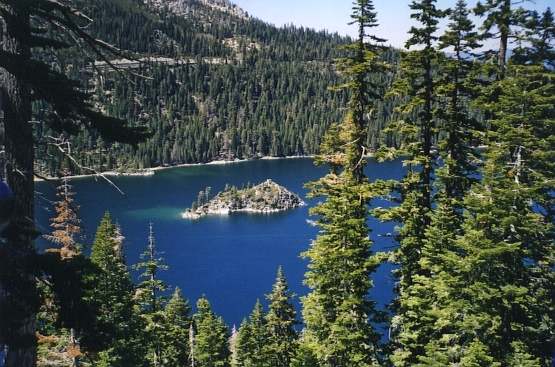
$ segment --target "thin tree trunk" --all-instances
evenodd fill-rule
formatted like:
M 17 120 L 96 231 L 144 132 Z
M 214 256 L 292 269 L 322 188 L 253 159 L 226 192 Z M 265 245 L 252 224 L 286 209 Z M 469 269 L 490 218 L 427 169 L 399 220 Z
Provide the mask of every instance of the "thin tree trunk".
M 504 78 L 507 53 L 508 41 L 508 31 L 502 31 L 501 33 L 500 40 L 500 44 L 498 56 L 498 63 L 500 71 L 500 78 L 502 79 Z
M 70 343 L 74 350 L 73 352 L 80 350 L 75 328 L 70 328 Z M 72 356 L 72 367 L 79 367 L 80 363 L 79 362 L 79 358 L 77 355 L 73 355 L 75 356 Z
M 433 97 L 433 83 L 431 57 L 427 51 L 424 62 L 425 74 L 425 98 L 422 134 L 422 145 L 423 155 L 426 160 L 422 168 L 422 201 L 423 199 L 422 205 L 429 210 L 431 210 L 431 195 L 432 161 L 433 158 L 431 154 L 432 143 L 433 117 L 432 111 Z M 425 224 L 429 225 L 429 218 L 427 214 L 424 219 Z M 429 43 L 426 50 L 431 50 L 431 43 Z
M 499 25 L 498 23 L 498 27 L 500 31 L 500 41 L 498 57 L 499 75 L 499 79 L 503 79 L 505 75 L 506 61 L 507 60 L 508 42 L 511 24 L 511 0 L 505 0 L 501 10 L 501 20 Z
M 36 338 L 35 334 L 36 300 L 36 287 L 33 274 L 33 262 L 36 254 L 33 246 L 34 230 L 34 191 L 33 172 L 34 154 L 33 133 L 31 123 L 31 103 L 29 89 L 19 82 L 16 77 L 0 68 L 0 107 L 4 114 L 6 169 L 8 185 L 12 188 L 15 196 L 15 207 L 10 223 L 10 229 L 6 235 L 7 242 L 0 247 L 2 263 L 0 274 L 0 297 L 1 329 L 0 342 L 7 346 L 6 367 L 36 367 Z M 27 40 L 30 34 L 29 13 L 27 9 L 30 4 L 30 0 L 21 0 L 10 5 L 4 4 L 3 9 L 6 15 L 0 21 L 0 46 L 2 50 L 30 59 L 30 48 L 23 40 Z
M 191 323 L 189 330 L 189 334 L 190 354 L 190 359 L 191 367 L 195 367 L 195 341 L 193 324 Z

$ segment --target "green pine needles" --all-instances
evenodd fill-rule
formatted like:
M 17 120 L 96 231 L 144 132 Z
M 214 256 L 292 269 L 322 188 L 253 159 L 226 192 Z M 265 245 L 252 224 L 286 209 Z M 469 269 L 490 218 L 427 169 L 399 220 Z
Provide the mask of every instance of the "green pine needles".
M 311 210 L 311 214 L 318 217 L 317 222 L 320 229 L 319 235 L 303 255 L 310 261 L 306 275 L 305 282 L 311 291 L 302 301 L 305 326 L 301 339 L 302 358 L 297 365 L 307 365 L 311 359 L 321 366 L 376 366 L 379 359 L 379 336 L 371 322 L 379 321 L 381 316 L 367 295 L 373 284 L 370 277 L 380 263 L 380 259 L 372 254 L 367 222 L 368 216 L 367 206 L 374 194 L 364 173 L 368 151 L 364 137 L 374 118 L 373 104 L 380 98 L 384 85 L 368 82 L 370 73 L 387 71 L 388 67 L 380 58 L 383 40 L 367 32 L 377 26 L 377 17 L 372 1 L 355 1 L 353 5 L 353 24 L 358 25 L 358 39 L 348 47 L 349 57 L 340 60 L 340 69 L 348 81 L 339 88 L 347 88 L 351 93 L 348 112 L 342 123 L 331 129 L 319 161 L 331 164 L 332 170 L 321 179 L 308 185 L 311 197 L 323 197 L 324 201 Z
M 257 303 L 238 329 L 230 329 L 204 296 L 197 301 L 194 312 L 180 290 L 169 287 L 159 276 L 167 267 L 157 250 L 152 224 L 134 283 L 124 255 L 124 237 L 108 212 L 101 220 L 89 255 L 76 242 L 81 225 L 68 181 L 60 185 L 50 239 L 62 249 L 36 255 L 31 239 L 32 229 L 19 227 L 33 217 L 32 179 L 20 181 L 33 173 L 33 132 L 29 125 L 32 97 L 49 104 L 61 131 L 72 134 L 73 128 L 91 129 L 111 140 L 136 143 L 148 136 L 142 127 L 125 128 L 125 122 L 94 113 L 88 94 L 77 91 L 79 85 L 30 56 L 32 48 L 66 49 L 61 39 L 43 39 L 31 25 L 65 21 L 61 27 L 98 49 L 103 44 L 88 38 L 76 22 L 83 15 L 60 1 L 0 1 L 0 16 L 8 26 L 3 43 L 0 77 L 10 85 L 5 96 L 14 108 L 5 110 L 10 183 L 17 197 L 18 222 L 0 245 L 7 266 L 1 267 L 0 304 L 11 320 L 2 320 L 0 344 L 8 346 L 7 367 L 34 367 L 38 349 L 40 364 L 110 367 L 482 367 L 551 367 L 555 335 L 555 22 L 552 10 L 532 11 L 511 0 L 488 0 L 471 9 L 465 0 L 458 0 L 451 9 L 439 9 L 436 0 L 412 0 L 409 7 L 414 24 L 398 65 L 390 65 L 392 53 L 372 31 L 379 23 L 372 0 L 354 0 L 351 24 L 357 26 L 357 36 L 335 68 L 343 79 L 333 105 L 342 100 L 348 109 L 341 122 L 332 124 L 323 138 L 316 163 L 329 167 L 326 175 L 308 185 L 311 197 L 321 200 L 311 211 L 320 232 L 302 256 L 309 261 L 304 280 L 310 291 L 302 298 L 302 320 L 298 320 L 294 299 L 283 270 L 279 267 L 271 292 Z M 247 129 L 230 132 L 227 149 L 237 156 L 251 156 L 269 144 L 272 154 L 281 154 L 288 144 L 277 131 L 254 140 Z M 394 265 L 395 297 L 385 311 L 370 297 L 375 271 L 384 261 Z M 399 159 L 406 169 L 401 180 L 369 180 L 365 172 L 370 153 L 376 160 Z M 396 247 L 388 252 L 376 253 L 371 237 L 370 218 L 394 222 Z M 394 119 L 382 132 L 383 144 L 377 151 L 370 151 L 378 142 L 368 138 L 389 118 Z M 192 101 L 182 96 L 165 110 L 169 116 Z M 217 78 L 208 86 L 217 96 L 223 86 Z M 244 155 L 243 134 L 254 150 Z M 390 201 L 384 208 L 374 206 L 374 198 Z M 268 94 L 260 93 L 260 105 L 268 106 Z M 385 106 L 396 105 L 391 116 L 384 117 Z M 206 141 L 202 145 L 216 155 L 220 151 Z M 49 71 L 45 80 L 31 77 L 41 71 Z M 198 204 L 206 202 L 208 190 L 200 192 Z M 474 24 L 472 13 L 483 18 L 481 26 Z M 389 324 L 387 336 L 381 334 L 380 325 Z M 41 299 L 33 297 L 38 279 Z M 35 342 L 35 322 L 38 326 L 39 349 Z M 194 73 L 212 69 L 199 64 Z M 144 165 L 153 163 L 143 150 Z M 250 68 L 257 58 L 243 60 Z M 229 98 L 235 109 L 241 99 Z M 68 105 L 63 97 L 73 93 Z M 172 161 L 159 155 L 158 162 Z M 184 147 L 174 147 L 175 156 Z M 232 78 L 225 82 L 242 85 Z

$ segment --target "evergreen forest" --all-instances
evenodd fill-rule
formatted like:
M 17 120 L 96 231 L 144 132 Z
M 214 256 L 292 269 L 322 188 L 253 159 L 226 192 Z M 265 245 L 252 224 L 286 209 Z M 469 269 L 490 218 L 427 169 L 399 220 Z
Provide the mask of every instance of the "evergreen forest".
M 120 57 L 110 59 L 127 61 L 113 64 L 120 69 L 111 69 L 104 59 L 91 52 L 85 53 L 72 49 L 58 53 L 54 59 L 48 54 L 37 53 L 37 57 L 56 63 L 56 67 L 82 83 L 92 95 L 92 101 L 106 114 L 127 120 L 130 124 L 148 127 L 154 136 L 134 149 L 116 142 L 105 142 L 93 131 L 82 129 L 76 134 L 67 135 L 50 129 L 45 122 L 49 108 L 38 102 L 34 110 L 40 127 L 36 138 L 46 142 L 36 151 L 41 171 L 48 176 L 60 176 L 60 170 L 80 174 L 91 174 L 93 170 L 131 172 L 144 168 L 219 160 L 250 159 L 265 156 L 279 157 L 312 155 L 318 152 L 322 137 L 330 124 L 339 121 L 349 93 L 335 93 L 329 89 L 341 81 L 333 62 L 341 54 L 340 48 L 351 41 L 346 37 L 291 26 L 278 28 L 241 13 L 221 11 L 196 1 L 174 2 L 167 6 L 134 0 L 112 0 L 90 1 L 79 0 L 78 4 L 85 14 L 95 20 L 86 28 L 89 34 L 125 51 Z M 379 124 L 368 131 L 368 144 L 375 149 L 379 144 L 380 131 L 390 118 L 395 100 L 380 105 Z M 399 58 L 398 51 L 391 49 L 381 55 L 392 63 Z M 63 152 L 51 142 L 64 143 Z M 72 160 L 63 153 L 71 150 Z M 373 78 L 383 78 L 382 74 L 374 74 Z M 132 73 L 121 72 L 131 69 Z
M 358 33 L 350 38 L 294 27 L 277 28 L 249 16 L 226 0 L 181 1 L 85 0 L 0 0 L 0 89 L 2 164 L 0 187 L 0 367 L 62 366 L 129 367 L 551 367 L 555 361 L 555 23 L 552 9 L 532 10 L 527 1 L 495 0 L 457 0 L 451 8 L 442 8 L 438 0 L 412 0 L 406 10 L 413 21 L 404 50 L 388 48 L 387 35 L 376 33 L 381 20 L 372 0 L 353 0 L 351 20 Z M 140 262 L 128 265 L 124 251 L 125 231 L 108 211 L 100 221 L 92 244 L 79 243 L 82 224 L 70 177 L 58 179 L 50 233 L 40 233 L 35 222 L 35 179 L 117 169 L 125 170 L 212 160 L 310 154 L 327 171 L 319 179 L 305 183 L 311 197 L 319 200 L 309 211 L 319 233 L 301 255 L 308 263 L 304 280 L 309 292 L 300 296 L 301 312 L 297 313 L 284 269 L 276 269 L 276 278 L 238 328 L 230 328 L 205 296 L 191 303 L 180 289 L 161 280 L 168 268 L 156 245 L 156 223 L 151 223 Z M 371 297 L 376 271 L 383 264 L 391 264 L 395 285 L 393 301 L 384 309 Z M 369 179 L 364 170 L 370 158 L 382 162 L 401 158 L 407 173 L 399 180 Z M 378 252 L 370 236 L 373 220 L 395 223 L 395 248 Z M 34 244 L 39 235 L 50 245 L 42 252 Z

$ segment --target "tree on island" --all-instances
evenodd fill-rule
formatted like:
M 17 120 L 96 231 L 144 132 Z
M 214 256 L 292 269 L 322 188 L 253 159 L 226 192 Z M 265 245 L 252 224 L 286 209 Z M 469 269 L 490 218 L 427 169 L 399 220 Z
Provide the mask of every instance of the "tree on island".
M 197 196 L 197 200 L 192 203 L 191 209 L 194 210 L 201 207 L 209 202 L 210 200 L 211 187 L 208 186 L 203 190 L 200 191 Z

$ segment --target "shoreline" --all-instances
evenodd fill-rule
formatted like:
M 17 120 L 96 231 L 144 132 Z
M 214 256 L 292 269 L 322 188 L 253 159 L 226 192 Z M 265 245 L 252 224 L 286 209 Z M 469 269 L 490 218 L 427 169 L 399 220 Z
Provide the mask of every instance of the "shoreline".
M 277 157 L 269 156 L 265 156 L 257 158 L 226 160 L 216 160 L 203 163 L 185 163 L 173 165 L 152 167 L 150 168 L 138 169 L 135 171 L 129 172 L 107 171 L 96 173 L 65 176 L 64 178 L 71 180 L 92 177 L 106 176 L 110 177 L 141 176 L 145 177 L 152 176 L 158 171 L 166 170 L 176 168 L 180 168 L 200 166 L 219 165 L 224 165 L 242 163 L 260 160 L 273 160 L 296 159 L 305 159 L 314 158 L 314 155 L 296 155 L 294 156 Z M 56 177 L 44 176 L 49 180 L 56 181 L 61 179 L 61 177 Z M 46 180 L 36 177 L 34 179 L 35 182 L 46 182 Z
M 182 218 L 194 220 L 207 216 L 227 216 L 234 213 L 245 213 L 268 214 L 281 212 L 305 206 L 307 205 L 298 195 L 281 186 L 270 179 L 266 179 L 265 181 L 257 185 L 249 186 L 239 189 L 234 186 L 226 186 L 226 188 L 215 195 L 212 199 L 208 199 L 208 191 L 201 191 L 202 194 L 206 196 L 205 200 L 199 199 L 188 208 L 181 213 Z
M 303 207 L 307 205 L 304 201 L 302 204 L 296 207 L 287 208 L 279 209 L 261 209 L 245 208 L 230 210 L 232 209 L 223 209 L 212 211 L 207 212 L 202 214 L 193 213 L 189 208 L 180 214 L 183 219 L 196 220 L 206 217 L 214 216 L 218 216 L 222 217 L 229 216 L 235 213 L 240 213 L 263 214 L 271 214 L 283 212 Z

